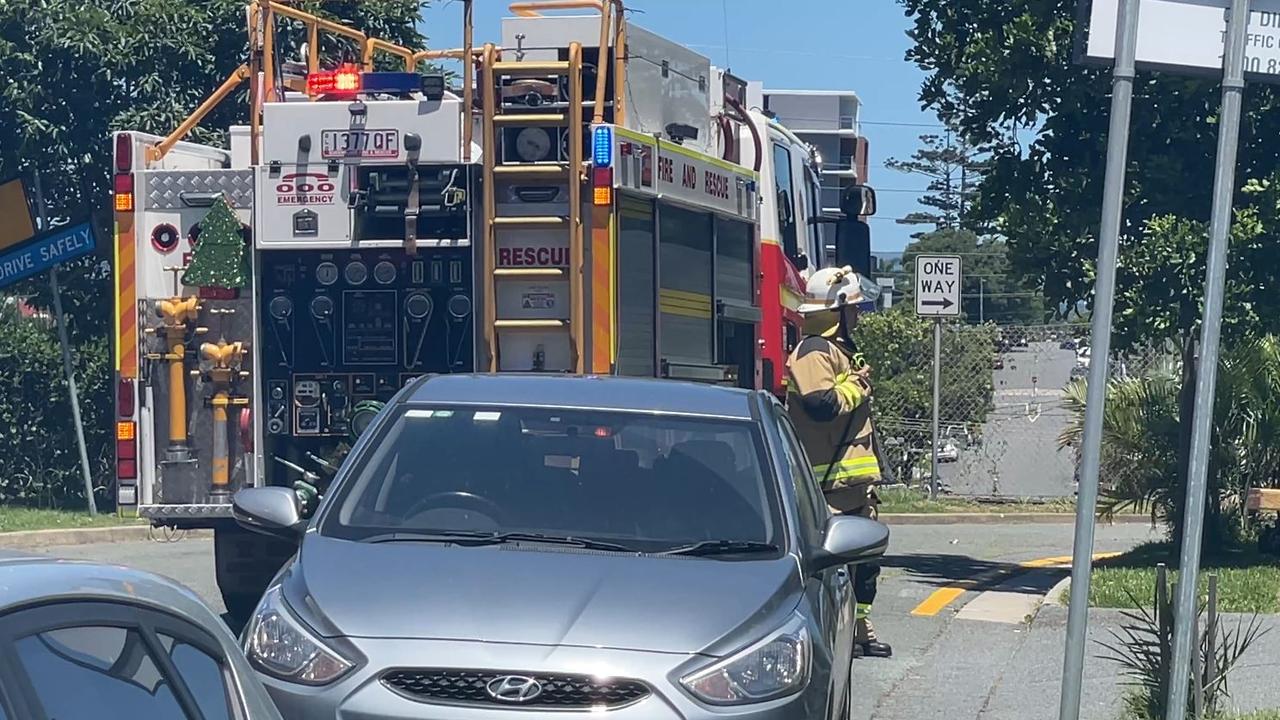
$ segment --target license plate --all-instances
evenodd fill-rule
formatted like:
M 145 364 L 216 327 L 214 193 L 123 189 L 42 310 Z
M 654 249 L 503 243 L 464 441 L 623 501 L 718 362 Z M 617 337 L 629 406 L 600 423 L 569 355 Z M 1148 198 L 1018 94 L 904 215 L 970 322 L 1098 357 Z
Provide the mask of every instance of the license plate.
M 322 157 L 327 159 L 348 157 L 367 158 L 394 158 L 400 155 L 400 135 L 398 130 L 322 130 Z

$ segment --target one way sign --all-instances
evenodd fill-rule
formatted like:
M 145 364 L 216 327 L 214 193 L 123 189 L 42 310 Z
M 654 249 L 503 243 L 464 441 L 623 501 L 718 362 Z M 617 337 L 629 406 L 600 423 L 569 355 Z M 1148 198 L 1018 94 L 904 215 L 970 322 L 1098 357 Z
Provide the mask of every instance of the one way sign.
M 959 316 L 961 312 L 961 258 L 957 256 L 931 255 L 918 255 L 916 259 L 916 269 L 915 306 L 917 316 Z

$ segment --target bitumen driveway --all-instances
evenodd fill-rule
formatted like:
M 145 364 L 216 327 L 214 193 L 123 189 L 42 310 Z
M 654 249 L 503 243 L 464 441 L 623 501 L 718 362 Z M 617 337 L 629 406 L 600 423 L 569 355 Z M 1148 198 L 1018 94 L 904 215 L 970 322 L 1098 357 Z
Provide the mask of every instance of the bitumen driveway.
M 1073 526 L 1068 522 L 1055 524 L 893 525 L 890 553 L 884 560 L 880 589 L 872 617 L 880 637 L 894 646 L 894 658 L 857 660 L 854 671 L 859 690 L 851 720 L 917 720 L 921 718 L 1037 720 L 1054 720 L 1057 715 L 1066 621 L 1066 608 L 1040 605 L 1045 593 L 1068 574 L 1065 561 L 1072 551 Z M 163 574 L 190 586 L 221 612 L 212 563 L 212 542 L 204 536 L 166 541 L 149 541 L 45 548 L 41 553 L 131 565 Z M 1118 664 L 1100 657 L 1106 653 L 1100 644 L 1124 620 L 1117 611 L 1092 610 L 1082 718 L 1089 720 L 1120 720 L 1122 691 Z M 1274 681 L 1280 658 L 1279 627 L 1261 639 L 1232 679 L 1233 705 L 1241 709 L 1280 707 L 1280 690 Z M 1095 548 L 1096 553 L 1119 552 L 1161 536 L 1145 524 L 1100 525 Z M 1269 625 L 1280 626 L 1280 619 L 1269 618 Z

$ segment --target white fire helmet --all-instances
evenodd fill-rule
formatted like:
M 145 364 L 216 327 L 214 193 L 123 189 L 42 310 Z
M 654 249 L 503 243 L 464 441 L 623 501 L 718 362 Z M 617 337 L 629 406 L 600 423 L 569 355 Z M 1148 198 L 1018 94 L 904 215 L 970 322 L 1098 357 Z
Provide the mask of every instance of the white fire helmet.
M 849 265 L 839 268 L 826 268 L 816 271 L 808 278 L 804 301 L 797 310 L 802 314 L 807 314 L 838 309 L 846 305 L 855 304 L 876 300 L 880 294 L 880 286 L 857 273 Z

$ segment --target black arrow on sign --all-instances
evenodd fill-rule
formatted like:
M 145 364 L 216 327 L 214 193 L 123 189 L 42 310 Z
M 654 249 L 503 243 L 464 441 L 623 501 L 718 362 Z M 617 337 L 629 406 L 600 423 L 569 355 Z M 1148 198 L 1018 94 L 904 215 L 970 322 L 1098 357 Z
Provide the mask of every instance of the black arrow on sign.
M 955 303 L 948 298 L 944 298 L 940 300 L 921 300 L 921 306 L 940 307 L 944 309 L 951 307 Z

